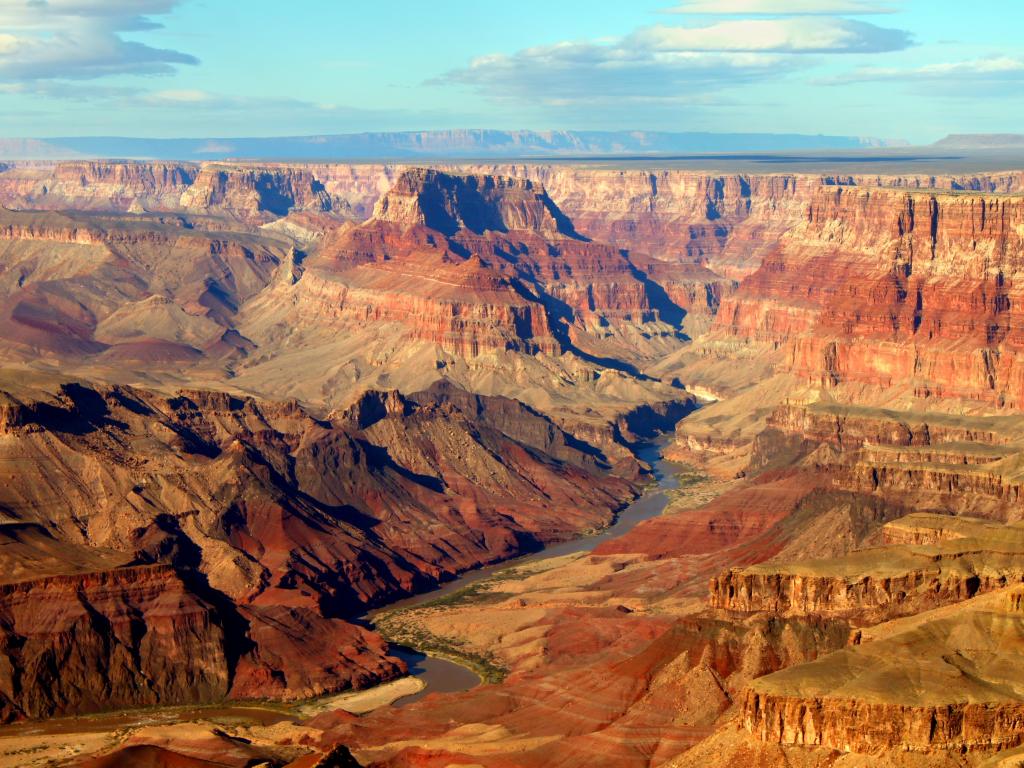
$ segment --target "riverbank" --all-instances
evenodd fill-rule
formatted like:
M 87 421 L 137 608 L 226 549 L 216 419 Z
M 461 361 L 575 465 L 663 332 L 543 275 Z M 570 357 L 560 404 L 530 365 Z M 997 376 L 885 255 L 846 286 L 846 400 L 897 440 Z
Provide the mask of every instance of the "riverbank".
M 324 712 L 341 709 L 358 716 L 389 706 L 403 706 L 431 693 L 465 691 L 484 683 L 501 682 L 508 670 L 507 665 L 484 648 L 469 648 L 415 622 L 410 617 L 499 600 L 515 592 L 517 582 L 585 557 L 596 546 L 626 533 L 642 521 L 661 514 L 676 499 L 681 477 L 684 487 L 691 483 L 689 471 L 661 457 L 667 438 L 640 447 L 636 454 L 652 467 L 651 482 L 642 494 L 618 514 L 612 525 L 597 533 L 563 542 L 513 560 L 468 572 L 435 590 L 401 600 L 367 615 L 366 621 L 396 645 L 393 652 L 407 662 L 411 675 L 360 691 L 350 691 L 299 702 L 258 701 L 191 706 L 171 706 L 17 724 L 0 729 L 0 768 L 53 765 L 77 756 L 107 750 L 138 732 L 154 728 L 172 728 L 185 723 L 202 724 L 253 739 L 264 731 L 286 729 L 304 730 L 302 722 Z
M 472 670 L 486 683 L 500 683 L 510 671 L 509 659 L 494 650 L 485 638 L 502 636 L 531 612 L 527 606 L 512 605 L 509 611 L 487 612 L 489 626 L 468 634 L 479 636 L 481 642 L 468 641 L 465 627 L 454 633 L 447 619 L 506 601 L 520 591 L 518 583 L 585 558 L 597 546 L 627 533 L 642 521 L 661 515 L 670 507 L 690 506 L 716 494 L 717 489 L 709 487 L 709 478 L 694 468 L 665 459 L 663 453 L 668 441 L 667 437 L 640 447 L 637 455 L 651 466 L 651 482 L 640 496 L 624 509 L 609 527 L 592 535 L 570 540 L 501 564 L 470 572 L 434 591 L 409 598 L 373 612 L 368 618 L 376 631 L 392 642 Z M 442 687 L 448 691 L 458 690 L 441 679 Z M 577 570 L 587 570 L 582 564 Z

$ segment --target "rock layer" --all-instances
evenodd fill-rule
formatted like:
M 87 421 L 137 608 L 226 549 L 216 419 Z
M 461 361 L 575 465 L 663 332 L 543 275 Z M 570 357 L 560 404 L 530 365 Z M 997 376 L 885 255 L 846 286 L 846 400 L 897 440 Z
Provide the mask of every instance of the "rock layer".
M 1 586 L 7 663 L 6 715 L 43 715 L 133 705 L 257 697 L 306 697 L 395 676 L 402 668 L 379 637 L 345 621 L 373 604 L 443 581 L 455 573 L 606 524 L 634 491 L 630 482 L 612 476 L 600 456 L 583 450 L 552 422 L 511 400 L 477 397 L 445 385 L 407 398 L 394 393 L 370 393 L 331 422 L 315 418 L 295 403 L 267 403 L 216 392 L 189 391 L 170 397 L 128 388 L 92 388 L 73 383 L 49 395 L 5 397 L 3 467 L 18 467 L 0 490 L 11 585 Z M 61 685 L 51 684 L 57 660 L 62 660 Z

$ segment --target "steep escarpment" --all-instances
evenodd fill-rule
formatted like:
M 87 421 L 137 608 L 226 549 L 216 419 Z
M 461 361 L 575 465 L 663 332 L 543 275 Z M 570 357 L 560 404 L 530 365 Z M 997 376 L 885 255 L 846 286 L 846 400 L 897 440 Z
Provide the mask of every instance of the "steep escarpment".
M 1021 483 L 1021 421 L 1019 415 L 974 415 L 931 412 L 918 408 L 903 411 L 846 404 L 826 400 L 809 403 L 787 403 L 776 408 L 765 418 L 765 429 L 753 441 L 749 470 L 758 471 L 778 461 L 778 453 L 788 453 L 790 461 L 799 456 L 802 465 L 818 476 L 825 487 L 891 501 L 907 509 L 987 517 L 1003 521 L 1019 521 L 1018 501 Z
M 164 702 L 311 696 L 393 677 L 404 669 L 381 638 L 351 620 L 365 611 L 468 570 L 606 526 L 645 475 L 626 447 L 670 428 L 704 399 L 673 454 L 699 467 L 658 467 L 679 477 L 666 510 L 586 554 L 525 566 L 423 610 L 417 628 L 506 669 L 506 683 L 366 717 L 325 716 L 298 740 L 353 743 L 361 760 L 382 765 L 664 765 L 728 735 L 780 762 L 796 749 L 894 753 L 905 745 L 934 757 L 1011 747 L 1018 718 L 1016 609 L 992 602 L 1024 580 L 1020 519 L 1024 434 L 1018 387 L 1020 218 L 1017 174 L 957 178 L 705 174 L 530 166 L 467 168 L 207 163 L 165 176 L 134 164 L 80 169 L 81 187 L 28 188 L 57 170 L 16 166 L 0 171 L 0 196 L 21 208 L 48 207 L 95 192 L 88 212 L 5 211 L 0 228 L 0 286 L 4 300 L 0 419 L 0 597 L 5 718 Z M 161 659 L 189 658 L 172 671 Z
M 5 168 L 0 177 L 0 192 L 4 206 L 13 208 L 59 210 L 112 211 L 173 210 L 177 208 L 182 194 L 192 186 L 199 172 L 198 166 L 184 163 L 80 161 L 53 164 L 18 164 Z
M 819 188 L 894 188 L 912 190 L 943 190 L 1011 194 L 1022 189 L 1019 172 L 969 175 L 916 175 L 712 174 L 681 170 L 613 170 L 562 165 L 518 164 L 460 165 L 434 164 L 445 172 L 520 179 L 542 185 L 579 232 L 593 239 L 675 262 L 698 262 L 729 278 L 740 278 L 755 270 L 781 234 L 802 221 L 806 206 Z M 376 204 L 409 167 L 384 164 L 274 163 L 157 163 L 91 162 L 13 164 L 0 172 L 0 201 L 11 208 L 166 212 L 216 215 L 260 224 L 293 211 L 323 211 L 340 218 L 360 221 L 369 218 Z
M 97 572 L 33 578 L 0 584 L 0 650 L 4 672 L 0 686 L 0 720 L 7 721 L 17 716 L 40 717 L 89 711 L 154 705 L 170 701 L 209 701 L 225 697 L 231 684 L 222 618 L 214 607 L 189 591 L 172 567 L 159 565 L 142 565 Z
M 1023 738 L 1024 703 L 1019 694 L 1019 639 L 1022 633 L 1019 588 L 977 598 L 952 611 L 947 609 L 880 626 L 871 641 L 756 680 L 743 699 L 742 723 L 756 738 L 778 744 L 819 745 L 838 750 L 877 754 L 906 750 L 936 753 L 988 752 L 1018 746 Z
M 334 182 L 320 181 L 324 167 L 204 165 L 183 194 L 183 213 L 134 215 L 9 211 L 3 216 L 1 289 L 5 292 L 9 317 L 1 318 L 10 355 L 32 366 L 69 365 L 83 377 L 118 382 L 124 365 L 149 384 L 176 386 L 193 374 L 271 397 L 296 397 L 331 408 L 347 406 L 362 388 L 397 386 L 411 392 L 445 376 L 487 394 L 523 395 L 535 408 L 570 416 L 580 429 L 610 432 L 615 419 L 642 404 L 688 399 L 680 389 L 639 374 L 647 360 L 685 344 L 687 336 L 705 327 L 732 283 L 697 265 L 673 265 L 583 238 L 537 182 L 511 177 L 452 174 L 420 169 L 370 179 L 358 167 L 330 167 Z M 376 215 L 360 225 L 340 224 L 334 214 L 348 204 L 345 189 L 355 198 L 376 200 Z M 128 164 L 113 176 L 141 185 L 135 165 Z M 296 367 L 311 373 L 295 378 Z
M 725 299 L 715 322 L 716 334 L 780 349 L 781 367 L 823 387 L 855 383 L 899 391 L 922 398 L 964 398 L 999 405 L 1015 405 L 1020 397 L 1022 380 L 1017 363 L 1020 345 L 1019 288 L 1020 255 L 1024 249 L 1020 231 L 1024 205 L 1019 197 L 916 193 L 838 188 L 818 190 L 808 207 L 805 222 L 790 231 L 734 296 Z
M 212 164 L 201 168 L 187 189 L 182 192 L 178 204 L 182 210 L 200 212 L 218 212 L 244 219 L 259 221 L 287 215 L 291 212 L 306 211 L 330 212 L 336 209 L 343 214 L 348 212 L 347 208 L 327 192 L 324 185 L 310 169 L 301 167 L 273 166 L 263 168 Z
M 800 219 L 804 203 L 820 180 L 811 176 L 778 175 L 754 176 L 704 174 L 685 171 L 617 171 L 549 166 L 524 166 L 517 172 L 540 181 L 580 230 L 589 237 L 672 262 L 701 264 L 728 278 L 740 278 L 756 268 L 770 243 Z
M 296 396 L 312 399 L 320 395 L 317 380 L 300 389 L 284 364 L 329 358 L 337 362 L 331 380 L 356 385 L 419 388 L 444 375 L 470 389 L 520 398 L 535 407 L 592 428 L 598 420 L 604 430 L 620 415 L 642 404 L 691 399 L 680 388 L 640 374 L 641 365 L 666 350 L 677 349 L 686 343 L 687 307 L 706 319 L 721 294 L 722 280 L 702 268 L 670 270 L 664 264 L 580 237 L 539 185 L 520 179 L 414 170 L 403 174 L 366 222 L 329 231 L 301 263 L 301 274 L 278 282 L 244 308 L 238 330 L 263 349 L 282 349 L 282 356 L 253 356 L 237 369 L 239 382 L 278 380 Z
M 569 325 L 586 332 L 587 326 L 617 320 L 641 324 L 660 320 L 658 301 L 676 323 L 683 311 L 664 296 L 665 287 L 652 288 L 644 270 L 645 262 L 635 263 L 624 253 L 601 244 L 589 242 L 575 234 L 572 224 L 541 189 L 528 180 L 488 176 L 458 176 L 431 170 L 416 170 L 403 173 L 392 190 L 377 203 L 374 216 L 361 227 L 345 230 L 322 246 L 313 265 L 330 268 L 336 275 L 350 270 L 396 273 L 404 277 L 427 277 L 435 292 L 452 286 L 472 299 L 474 289 L 503 294 L 506 302 L 533 308 L 550 338 L 560 334 L 568 345 Z M 533 332 L 537 324 L 521 320 L 519 326 Z M 451 313 L 458 316 L 464 311 L 455 307 Z M 442 272 L 434 278 L 428 269 Z M 507 331 L 516 334 L 515 323 Z M 456 275 L 467 276 L 457 283 Z
M 859 550 L 839 559 L 790 562 L 768 562 L 728 572 L 711 581 L 709 602 L 713 607 L 746 612 L 764 611 L 782 615 L 814 613 L 857 617 L 876 623 L 882 619 L 923 611 L 942 604 L 959 602 L 975 595 L 1024 581 L 1024 562 L 1021 555 L 1024 539 L 1018 526 L 1000 530 L 984 529 L 985 537 L 967 534 L 926 545 L 895 545 Z
M 403 668 L 379 637 L 346 621 L 369 605 L 438 583 L 460 571 L 607 524 L 635 487 L 611 474 L 601 455 L 585 450 L 547 419 L 513 401 L 473 396 L 443 385 L 408 399 L 396 393 L 371 393 L 331 421 L 314 417 L 297 404 L 265 402 L 197 389 L 169 396 L 128 388 L 68 384 L 47 393 L 27 391 L 5 396 L 2 459 L 7 475 L 0 494 L 10 584 L 1 589 L 8 659 L 7 716 L 96 710 L 113 706 L 257 697 L 305 697 L 392 677 Z M 65 660 L 62 688 L 46 677 L 58 655 Z
M 431 169 L 414 169 L 403 173 L 389 191 L 376 203 L 373 218 L 407 227 L 417 224 L 450 236 L 463 228 L 479 235 L 486 231 L 534 230 L 549 235 L 574 235 L 572 224 L 556 207 L 542 187 L 527 179 L 497 176 L 454 175 Z

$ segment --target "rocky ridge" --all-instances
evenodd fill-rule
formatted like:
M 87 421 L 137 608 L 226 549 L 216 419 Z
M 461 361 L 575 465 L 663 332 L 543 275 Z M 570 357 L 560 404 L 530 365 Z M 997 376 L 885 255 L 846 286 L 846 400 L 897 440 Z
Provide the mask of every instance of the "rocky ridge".
M 616 508 L 635 493 L 631 482 L 611 476 L 599 453 L 588 453 L 548 420 L 513 401 L 473 396 L 443 385 L 409 398 L 393 393 L 371 393 L 329 421 L 314 417 L 296 403 L 265 403 L 214 392 L 188 391 L 170 397 L 123 387 L 107 388 L 70 384 L 46 394 L 26 392 L 5 396 L 3 466 L 19 470 L 7 476 L 0 498 L 7 519 L 5 558 L 36 567 L 10 571 L 12 582 L 0 586 L 7 668 L 3 717 L 48 715 L 125 706 L 260 696 L 305 697 L 391 677 L 403 670 L 379 637 L 346 621 L 370 605 L 437 583 L 458 572 L 609 523 Z M 44 673 L 62 657 L 60 687 Z

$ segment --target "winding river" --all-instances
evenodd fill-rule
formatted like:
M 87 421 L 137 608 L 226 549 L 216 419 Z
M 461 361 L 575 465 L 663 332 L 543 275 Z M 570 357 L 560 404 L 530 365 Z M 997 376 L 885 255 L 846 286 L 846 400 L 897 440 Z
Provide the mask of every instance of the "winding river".
M 678 477 L 671 462 L 663 457 L 663 451 L 670 438 L 665 437 L 645 444 L 635 451 L 637 457 L 651 466 L 653 479 L 641 496 L 620 512 L 612 525 L 595 535 L 574 539 L 554 545 L 534 553 L 468 572 L 434 590 L 397 601 L 367 615 L 371 627 L 374 616 L 386 611 L 419 606 L 454 593 L 501 570 L 519 565 L 572 554 L 589 552 L 601 543 L 622 536 L 643 521 L 660 515 L 669 503 L 671 491 L 678 487 Z M 394 706 L 402 706 L 435 692 L 455 692 L 468 690 L 480 684 L 481 679 L 474 671 L 455 662 L 425 654 L 410 648 L 392 645 L 392 653 L 406 661 L 411 674 L 426 683 L 424 689 L 394 702 Z
M 191 706 L 166 706 L 12 724 L 0 729 L 0 737 L 17 738 L 57 738 L 69 734 L 108 733 L 116 730 L 146 725 L 168 724 L 203 719 L 239 724 L 269 725 L 283 721 L 296 722 L 301 716 L 286 705 L 241 702 Z M 600 543 L 623 535 L 642 521 L 660 515 L 670 501 L 670 491 L 678 487 L 678 478 L 671 462 L 663 458 L 662 452 L 669 439 L 663 438 L 641 447 L 635 454 L 652 467 L 652 481 L 643 494 L 618 514 L 614 523 L 598 534 L 557 544 L 535 553 L 469 572 L 437 589 L 393 603 L 368 615 L 366 619 L 371 626 L 374 615 L 387 610 L 420 605 L 450 594 L 508 567 L 571 554 L 589 552 Z M 468 690 L 480 684 L 480 677 L 468 668 L 448 660 L 430 656 L 412 649 L 392 646 L 392 652 L 406 661 L 412 675 L 425 682 L 425 689 L 394 701 L 394 706 L 402 706 L 433 692 L 455 692 Z

